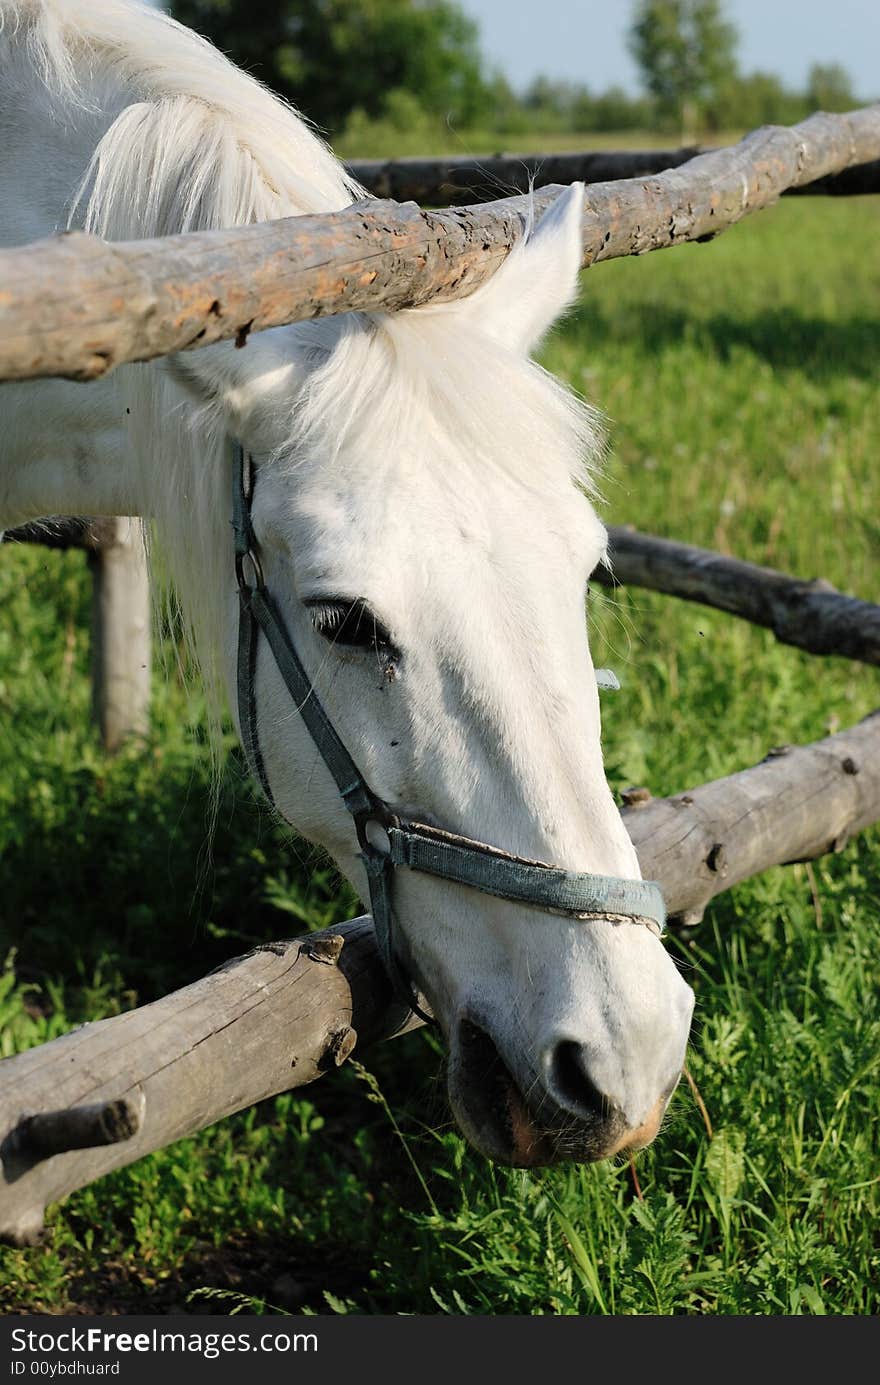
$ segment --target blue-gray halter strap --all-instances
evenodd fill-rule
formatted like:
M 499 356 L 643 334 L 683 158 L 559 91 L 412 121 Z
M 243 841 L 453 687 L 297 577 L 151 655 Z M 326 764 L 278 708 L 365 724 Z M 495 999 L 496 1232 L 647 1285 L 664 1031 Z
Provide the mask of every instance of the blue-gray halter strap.
M 491 895 L 583 921 L 612 917 L 649 926 L 659 937 L 666 915 L 662 893 L 657 883 L 571 871 L 516 856 L 490 845 L 398 816 L 367 784 L 323 709 L 265 583 L 250 514 L 256 475 L 253 460 L 237 442 L 234 447 L 233 520 L 236 571 L 240 600 L 237 676 L 238 709 L 243 745 L 249 764 L 270 803 L 275 805 L 260 748 L 257 724 L 255 674 L 259 631 L 264 634 L 284 682 L 353 819 L 369 884 L 371 910 L 380 956 L 398 997 L 423 1017 L 394 951 L 392 897 L 394 868 L 403 867 L 462 884 Z

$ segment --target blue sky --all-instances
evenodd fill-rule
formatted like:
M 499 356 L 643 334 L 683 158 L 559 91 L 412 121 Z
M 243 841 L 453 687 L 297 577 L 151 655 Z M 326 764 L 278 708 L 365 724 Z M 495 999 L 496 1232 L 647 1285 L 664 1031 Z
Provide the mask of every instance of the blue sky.
M 537 74 L 582 81 L 595 90 L 617 83 L 634 93 L 638 88 L 637 71 L 626 49 L 625 36 L 631 14 L 630 0 L 457 0 L 463 9 L 480 23 L 483 50 L 492 65 L 500 67 L 517 88 L 525 85 Z M 803 86 L 809 66 L 815 61 L 842 63 L 850 72 L 857 95 L 863 99 L 880 99 L 880 0 L 768 0 L 727 0 L 725 11 L 740 31 L 740 63 L 745 72 L 759 68 L 778 73 L 791 87 Z

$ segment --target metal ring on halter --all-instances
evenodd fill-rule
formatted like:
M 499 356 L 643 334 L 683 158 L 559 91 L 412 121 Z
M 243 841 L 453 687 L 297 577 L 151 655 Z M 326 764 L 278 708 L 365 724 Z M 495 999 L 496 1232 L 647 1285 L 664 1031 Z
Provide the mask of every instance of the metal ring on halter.
M 354 822 L 359 844 L 364 854 L 375 853 L 384 858 L 391 859 L 392 845 L 387 829 L 399 827 L 400 821 L 398 815 L 384 805 L 377 805 L 354 815 Z M 384 837 L 384 841 L 381 845 L 369 837 L 367 829 L 375 824 Z
M 265 579 L 259 558 L 254 549 L 250 548 L 244 552 L 236 552 L 235 559 L 235 570 L 238 587 L 241 591 L 250 592 L 265 589 Z M 246 575 L 245 564 L 250 564 L 254 581 L 248 581 Z

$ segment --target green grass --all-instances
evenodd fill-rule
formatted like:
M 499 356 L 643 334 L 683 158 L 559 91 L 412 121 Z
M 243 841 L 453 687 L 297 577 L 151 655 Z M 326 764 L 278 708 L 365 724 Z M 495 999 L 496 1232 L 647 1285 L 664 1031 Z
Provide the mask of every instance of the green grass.
M 480 157 L 498 153 L 551 153 L 602 150 L 623 150 L 674 149 L 685 143 L 713 146 L 732 144 L 742 138 L 743 131 L 714 132 L 684 141 L 679 133 L 653 130 L 620 132 L 552 133 L 538 131 L 500 134 L 496 131 L 466 128 L 461 130 L 448 129 L 429 120 L 416 121 L 408 127 L 396 122 L 378 119 L 356 126 L 333 141 L 334 152 L 342 159 L 389 159 L 416 156 Z
M 272 1100 L 111 1176 L 51 1210 L 49 1241 L 36 1249 L 0 1251 L 0 1306 L 6 1311 L 163 1311 L 170 1307 L 371 1313 L 876 1314 L 880 1308 L 880 1161 L 878 1157 L 880 832 L 814 864 L 774 870 L 718 898 L 691 941 L 670 940 L 698 993 L 690 1069 L 712 1123 L 712 1139 L 687 1084 L 679 1088 L 660 1138 L 636 1159 L 642 1202 L 626 1163 L 511 1173 L 472 1153 L 451 1127 L 442 1089 L 442 1056 L 433 1037 L 416 1034 L 364 1054 L 370 1072 L 349 1066 L 306 1092 Z M 711 243 L 597 267 L 584 276 L 582 303 L 550 341 L 544 359 L 606 411 L 612 442 L 603 517 L 734 553 L 876 600 L 880 525 L 880 419 L 877 407 L 880 200 L 789 200 Z M 82 555 L 0 550 L 0 919 L 11 966 L 0 989 L 0 1052 L 7 1053 L 162 993 L 259 940 L 351 915 L 356 905 L 311 851 L 286 841 L 257 811 L 236 748 L 228 746 L 213 855 L 205 857 L 210 785 L 201 706 L 175 681 L 158 686 L 151 741 L 108 761 L 88 730 L 87 583 Z M 755 762 L 780 741 L 813 740 L 878 705 L 877 671 L 798 653 L 738 620 L 641 591 L 590 598 L 594 658 L 617 669 L 623 690 L 603 701 L 607 766 L 615 789 L 638 782 L 666 794 Z

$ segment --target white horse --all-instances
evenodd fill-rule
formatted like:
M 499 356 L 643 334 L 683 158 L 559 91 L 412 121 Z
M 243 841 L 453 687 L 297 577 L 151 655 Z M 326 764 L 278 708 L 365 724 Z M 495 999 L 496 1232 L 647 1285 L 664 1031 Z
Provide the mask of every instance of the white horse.
M 639 864 L 603 774 L 597 687 L 585 633 L 584 587 L 606 544 L 591 498 L 590 468 L 602 446 L 593 414 L 530 360 L 530 352 L 577 292 L 583 188 L 577 184 L 559 198 L 489 282 L 466 300 L 387 316 L 351 314 L 256 334 L 243 350 L 224 343 L 84 386 L 58 380 L 3 385 L 0 445 L 0 528 L 51 514 L 138 514 L 150 522 L 168 562 L 208 682 L 233 692 L 239 615 L 230 514 L 234 439 L 259 462 L 252 518 L 268 586 L 322 705 L 369 784 L 393 808 L 534 860 L 636 882 Z M 111 239 L 128 239 L 341 209 L 362 193 L 301 118 L 194 34 L 134 0 L 0 0 L 0 244 L 24 244 L 72 223 Z M 403 868 L 395 882 L 396 945 L 403 965 L 424 992 L 448 1042 L 450 1103 L 467 1137 L 491 1158 L 523 1165 L 599 1158 L 652 1141 L 682 1069 L 694 997 L 655 933 L 605 909 L 582 921 Z M 300 833 L 325 847 L 366 899 L 365 873 L 353 822 L 266 649 L 258 657 L 253 693 L 263 766 L 276 808 Z

